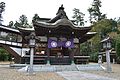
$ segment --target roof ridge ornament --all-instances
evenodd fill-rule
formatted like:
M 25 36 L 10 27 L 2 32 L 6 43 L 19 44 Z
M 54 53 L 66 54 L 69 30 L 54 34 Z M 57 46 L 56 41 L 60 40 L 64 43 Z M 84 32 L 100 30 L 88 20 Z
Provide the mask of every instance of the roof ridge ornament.
M 59 6 L 59 8 L 56 14 L 56 15 L 57 16 L 47 22 L 50 23 L 54 23 L 58 20 L 61 19 L 65 18 L 63 19 L 68 19 L 68 18 L 65 11 L 64 10 L 63 3 L 60 8 Z
M 63 4 L 62 3 L 61 8 L 60 6 L 56 15 L 59 15 L 60 19 L 66 18 L 67 20 L 68 18 L 65 11 L 64 10 Z
M 57 11 L 56 15 L 60 13 L 60 11 L 63 11 L 64 10 L 63 3 L 60 8 L 59 6 L 58 13 Z

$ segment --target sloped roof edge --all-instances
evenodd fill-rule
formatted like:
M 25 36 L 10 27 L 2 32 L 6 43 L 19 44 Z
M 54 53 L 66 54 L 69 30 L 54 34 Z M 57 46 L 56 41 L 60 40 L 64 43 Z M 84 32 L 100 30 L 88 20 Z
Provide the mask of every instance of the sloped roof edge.
M 1 28 L 5 30 L 11 31 L 16 33 L 20 33 L 19 30 L 11 28 L 8 27 L 4 25 L 0 25 L 0 29 Z

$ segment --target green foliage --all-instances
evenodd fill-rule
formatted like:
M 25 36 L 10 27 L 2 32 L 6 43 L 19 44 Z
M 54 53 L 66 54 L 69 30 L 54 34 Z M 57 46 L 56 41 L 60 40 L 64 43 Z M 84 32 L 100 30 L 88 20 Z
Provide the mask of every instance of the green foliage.
M 90 41 L 88 42 L 89 41 L 85 42 L 80 45 L 81 46 L 81 50 L 80 48 L 82 55 L 83 55 L 87 56 L 85 55 L 90 56 L 90 61 L 95 62 L 99 61 L 98 60 L 98 56 L 99 46 L 98 47 L 99 43 L 99 40 L 97 43 L 95 40 L 95 43 Z M 97 40 L 99 39 L 94 39 Z
M 116 49 L 117 57 L 120 58 L 120 33 L 116 39 Z
M 112 27 L 111 22 L 112 24 L 111 20 L 107 19 L 103 19 L 97 22 L 92 26 L 92 30 L 90 31 L 94 31 L 98 33 L 90 40 L 92 44 L 92 53 L 94 53 L 100 50 L 100 42 L 102 39 L 103 38 L 110 32 L 112 31 Z
M 10 21 L 8 25 L 8 27 L 13 28 L 15 28 L 14 23 L 13 21 Z
M 21 15 L 19 19 L 19 23 L 22 25 L 28 25 L 28 21 L 26 15 Z
M 17 28 L 21 26 L 17 20 L 14 25 L 16 29 Z
M 88 9 L 90 16 L 90 22 L 93 23 L 92 28 L 91 32 L 92 31 L 94 31 L 98 33 L 90 40 L 88 41 L 90 42 L 86 42 L 82 44 L 81 45 L 81 53 L 85 55 L 90 55 L 91 62 L 92 61 L 97 61 L 97 58 L 98 52 L 100 49 L 101 48 L 100 43 L 101 39 L 105 37 L 109 33 L 113 30 L 113 21 L 115 20 L 107 19 L 106 20 L 106 16 L 104 13 L 103 15 L 101 11 L 100 10 L 101 5 L 102 7 L 101 2 L 100 0 L 93 0 L 92 6 Z M 84 22 L 84 17 L 81 17 L 81 14 L 84 14 L 80 12 L 78 8 L 77 10 L 76 8 L 73 10 L 74 12 L 73 18 L 75 19 L 77 25 L 80 25 L 81 21 Z
M 4 2 L 0 2 L 0 12 L 1 14 L 4 10 L 5 12 L 5 3 Z
M 11 27 L 14 25 L 13 21 L 10 21 L 9 24 L 10 28 Z
M 91 54 L 90 55 L 90 61 L 95 62 L 99 61 L 98 60 L 98 52 L 96 52 Z
M 95 53 L 99 53 L 97 52 L 100 51 L 101 47 L 100 41 L 105 37 L 108 35 L 111 36 L 110 34 L 114 31 L 114 27 L 116 27 L 117 26 L 115 21 L 111 19 L 103 19 L 99 21 L 98 21 L 95 23 L 94 24 L 92 27 L 92 31 L 94 31 L 98 33 L 90 40 L 92 44 L 92 52 L 91 56 L 93 57 L 95 57 Z M 114 40 L 112 46 L 114 47 L 115 46 L 115 42 Z M 92 55 L 93 55 L 94 56 L 92 56 Z M 96 58 L 97 58 L 97 57 L 96 56 Z
M 92 31 L 96 31 L 100 36 L 101 34 L 101 37 L 107 36 L 106 35 L 114 30 L 117 25 L 117 23 L 115 23 L 115 21 L 111 19 L 103 19 L 97 22 L 93 25 Z M 113 22 L 114 22 L 114 23 L 113 24 Z
M 117 20 L 117 24 L 120 25 L 120 16 Z
M 3 20 L 2 19 L 2 14 L 5 10 L 5 4 L 6 3 L 2 2 L 0 4 L 0 25 Z
M 92 51 L 90 50 L 92 50 L 91 47 L 91 43 L 87 41 L 87 42 L 82 43 L 80 46 L 81 50 L 80 48 L 80 53 L 81 51 L 82 55 L 87 55 L 88 57 L 89 53 L 90 55 Z
M 98 51 L 99 47 L 98 49 L 99 45 L 98 47 L 99 44 L 90 42 L 91 41 L 87 42 L 89 41 L 85 42 L 80 45 L 81 47 L 81 51 L 79 51 L 83 54 L 82 55 L 86 56 L 90 56 L 90 61 L 95 62 L 99 61 L 98 60 L 98 53 L 99 49 Z M 99 43 L 99 42 L 98 41 L 98 43 Z M 95 45 L 96 45 L 96 46 L 95 47 Z
M 73 18 L 75 21 L 76 26 L 77 25 L 84 26 L 84 16 L 86 15 L 79 11 L 81 10 L 74 8 L 73 10 L 74 16 L 73 14 Z
M 31 27 L 28 23 L 28 21 L 26 15 L 21 15 L 18 22 L 17 20 L 14 25 L 16 29 L 17 28 L 19 27 L 26 28 L 30 28 Z
M 37 14 L 35 14 L 32 20 L 34 20 L 35 21 L 40 19 L 39 15 Z
M 106 15 L 101 13 L 100 8 L 102 5 L 101 6 L 101 1 L 99 0 L 93 0 L 92 6 L 88 9 L 88 11 L 90 15 L 90 22 L 92 23 L 100 20 L 106 18 Z
M 7 53 L 5 49 L 1 48 L 0 49 L 0 61 L 7 61 L 11 59 L 11 58 L 10 54 Z

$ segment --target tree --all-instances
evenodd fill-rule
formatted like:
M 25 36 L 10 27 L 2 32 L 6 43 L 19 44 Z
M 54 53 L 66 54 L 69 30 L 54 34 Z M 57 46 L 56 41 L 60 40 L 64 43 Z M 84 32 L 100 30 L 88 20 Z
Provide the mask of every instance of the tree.
M 12 21 L 10 21 L 8 25 L 8 27 L 12 28 L 16 28 L 14 26 L 14 22 Z
M 21 15 L 18 22 L 17 20 L 14 25 L 16 28 L 19 27 L 28 28 L 32 27 L 28 24 L 28 21 L 26 15 Z
M 96 31 L 100 36 L 102 38 L 103 38 L 109 33 L 113 31 L 114 27 L 118 26 L 116 24 L 116 22 L 114 25 L 113 21 L 114 23 L 115 21 L 111 19 L 103 19 L 97 22 L 93 25 L 92 31 Z
M 102 5 L 101 6 L 101 1 L 99 0 L 93 0 L 92 6 L 88 9 L 90 16 L 90 22 L 92 23 L 100 20 L 106 18 L 106 14 L 102 14 L 100 10 L 100 8 Z
M 28 25 L 28 21 L 26 16 L 25 15 L 21 15 L 19 19 L 19 23 L 24 26 L 24 25 Z
M 116 22 L 112 19 L 102 19 L 102 20 L 95 22 L 92 26 L 92 30 L 90 31 L 97 32 L 97 33 L 93 38 L 89 40 L 91 43 L 92 44 L 91 49 L 92 49 L 90 55 L 91 57 L 90 58 L 92 61 L 97 60 L 97 56 L 100 50 L 101 50 L 101 46 L 100 41 L 108 35 L 109 35 L 111 38 L 112 34 L 115 36 L 113 33 L 113 30 L 114 26 L 116 26 Z M 114 47 L 115 43 L 111 44 L 113 45 L 114 48 L 115 46 Z
M 17 20 L 14 25 L 16 29 L 17 28 L 21 26 L 19 22 Z
M 0 23 L 1 25 L 3 20 L 2 19 L 2 14 L 5 10 L 5 4 L 6 3 L 2 2 L 0 4 Z
M 73 11 L 74 12 L 73 19 L 75 19 L 75 24 L 77 25 L 84 26 L 84 16 L 86 15 L 79 11 L 81 10 L 74 8 Z
M 92 30 L 90 31 L 94 31 L 98 33 L 97 34 L 93 39 L 93 41 L 95 44 L 99 44 L 99 42 L 113 31 L 113 22 L 115 22 L 111 19 L 103 19 L 99 21 L 94 24 Z M 115 24 L 114 23 L 114 25 L 115 25 Z M 96 41 L 97 41 L 97 42 L 96 43 Z
M 116 44 L 115 48 L 117 55 L 117 62 L 119 62 L 120 64 L 120 33 L 116 38 Z
M 118 25 L 120 25 L 120 16 L 117 20 Z
M 38 14 L 35 14 L 32 20 L 36 21 L 36 20 L 40 19 L 40 18 Z

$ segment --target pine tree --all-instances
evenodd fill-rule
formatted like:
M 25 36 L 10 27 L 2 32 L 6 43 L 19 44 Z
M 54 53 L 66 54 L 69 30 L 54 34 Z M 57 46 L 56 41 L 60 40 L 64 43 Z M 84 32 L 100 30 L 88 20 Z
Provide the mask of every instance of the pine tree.
M 27 15 L 21 15 L 18 22 L 17 20 L 14 25 L 16 28 L 19 27 L 28 28 L 32 27 L 28 24 L 28 20 L 26 16 Z
M 106 18 L 106 14 L 102 14 L 102 12 L 100 10 L 101 5 L 102 7 L 101 2 L 100 0 L 93 0 L 92 6 L 88 9 L 90 16 L 90 21 L 91 23 L 96 22 L 102 19 Z
M 2 19 L 2 14 L 5 10 L 5 4 L 6 3 L 2 2 L 0 4 L 0 23 L 1 25 L 3 20 Z
M 74 8 L 73 11 L 74 12 L 73 19 L 75 20 L 74 24 L 82 26 L 84 26 L 84 16 L 86 15 L 79 11 L 81 10 Z

